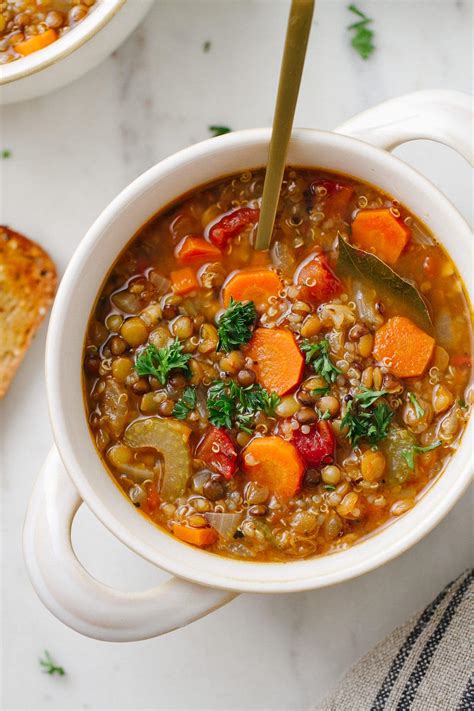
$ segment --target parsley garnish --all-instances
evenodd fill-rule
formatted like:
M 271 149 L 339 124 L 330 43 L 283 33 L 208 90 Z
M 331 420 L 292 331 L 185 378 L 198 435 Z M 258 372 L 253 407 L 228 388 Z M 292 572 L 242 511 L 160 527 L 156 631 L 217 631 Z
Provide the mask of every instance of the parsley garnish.
M 247 343 L 250 339 L 257 314 L 254 302 L 251 301 L 247 302 L 236 301 L 231 297 L 229 306 L 219 320 L 218 327 L 218 338 L 217 351 L 222 350 L 222 351 L 229 352 Z
M 213 137 L 215 137 L 226 134 L 232 131 L 232 129 L 226 126 L 214 125 L 210 125 L 209 128 L 208 126 L 209 130 L 213 135 Z
M 367 26 L 373 21 L 369 18 L 353 4 L 348 6 L 348 10 L 355 14 L 361 19 L 354 23 L 348 26 L 348 30 L 353 30 L 354 34 L 351 41 L 352 46 L 365 61 L 371 55 L 375 48 L 373 42 L 374 32 Z
M 467 404 L 464 398 L 459 398 L 457 402 L 460 408 L 461 407 L 463 409 L 467 409 Z
M 204 42 L 202 48 L 203 48 L 203 52 L 208 53 L 211 47 L 211 41 L 208 40 Z
M 2 149 L 0 153 L 2 159 L 7 159 L 11 157 L 11 151 L 8 149 Z
M 378 403 L 371 409 L 358 405 L 356 400 L 351 400 L 347 405 L 346 410 L 341 422 L 341 427 L 347 427 L 347 435 L 353 447 L 362 439 L 366 440 L 370 445 L 374 445 L 386 437 L 394 414 L 390 407 L 385 403 Z
M 413 470 L 415 469 L 415 455 L 425 453 L 433 450 L 437 448 L 442 445 L 442 441 L 438 441 L 430 445 L 424 447 L 422 446 L 414 445 L 402 451 L 402 455 L 406 461 L 410 469 Z
M 411 404 L 412 404 L 415 411 L 415 414 L 418 419 L 420 419 L 425 415 L 425 411 L 423 407 L 421 406 L 415 394 L 411 392 L 409 394 L 408 392 L 408 397 Z
M 332 491 L 336 490 L 336 487 L 334 485 L 326 484 L 322 487 L 327 491 Z
M 275 393 L 269 393 L 259 385 L 253 385 L 243 388 L 231 380 L 229 381 L 217 381 L 208 389 L 208 407 L 209 421 L 215 426 L 230 429 L 234 426 L 251 434 L 254 416 L 261 411 L 270 416 L 274 415 L 275 408 L 280 402 L 279 396 Z
M 330 392 L 330 388 L 329 385 L 325 387 L 322 387 L 314 388 L 311 392 L 312 395 L 317 397 L 326 395 Z
M 56 673 L 60 676 L 64 676 L 65 672 L 64 668 L 55 664 L 49 652 L 45 650 L 44 653 L 44 659 L 39 659 L 39 663 L 43 668 L 43 672 L 52 675 Z
M 181 342 L 176 338 L 174 342 L 168 346 L 157 349 L 153 344 L 148 344 L 138 355 L 135 362 L 135 369 L 139 376 L 152 376 L 158 379 L 162 385 L 166 385 L 170 372 L 175 369 L 180 369 L 188 376 L 190 372 L 188 362 L 192 354 L 184 353 Z
M 387 393 L 386 391 L 382 390 L 373 390 L 368 388 L 364 386 L 361 386 L 361 390 L 355 396 L 355 398 L 358 402 L 362 408 L 366 409 L 372 406 L 380 397 L 384 397 Z
M 341 372 L 331 361 L 329 357 L 330 344 L 326 338 L 316 343 L 312 343 L 305 339 L 301 344 L 300 349 L 306 354 L 305 359 L 307 364 L 312 364 L 316 373 L 323 377 L 329 383 L 333 383 Z
M 318 409 L 316 409 L 319 419 L 319 421 L 322 421 L 327 420 L 331 418 L 331 414 L 329 410 L 324 411 L 324 413 L 322 412 Z
M 190 411 L 195 408 L 196 404 L 196 392 L 194 387 L 186 387 L 182 396 L 175 406 L 173 410 L 173 415 L 178 419 L 185 420 Z

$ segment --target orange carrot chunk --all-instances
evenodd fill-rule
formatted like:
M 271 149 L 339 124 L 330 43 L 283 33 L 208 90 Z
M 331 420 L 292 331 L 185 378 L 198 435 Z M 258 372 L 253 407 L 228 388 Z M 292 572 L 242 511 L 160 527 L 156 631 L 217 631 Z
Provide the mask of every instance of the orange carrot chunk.
M 14 45 L 14 50 L 21 55 L 26 56 L 35 52 L 47 46 L 55 41 L 58 37 L 57 32 L 53 29 L 49 29 L 41 34 L 35 35 L 24 41 L 18 43 Z
M 374 358 L 379 361 L 385 360 L 388 369 L 397 377 L 415 377 L 423 374 L 432 356 L 435 344 L 435 340 L 419 328 L 408 318 L 397 316 L 388 320 L 375 334 L 373 353 Z
M 361 210 L 357 215 L 352 224 L 352 238 L 355 245 L 366 251 L 372 252 L 381 259 L 391 265 L 395 264 L 409 241 L 411 234 L 410 228 L 392 214 L 388 208 L 381 209 Z
M 192 235 L 188 235 L 182 239 L 176 248 L 175 254 L 178 260 L 181 264 L 202 263 L 209 261 L 214 261 L 220 259 L 222 255 L 220 249 L 208 242 L 202 237 Z
M 192 269 L 188 267 L 174 271 L 171 271 L 170 275 L 172 283 L 173 289 L 177 294 L 183 295 L 199 288 L 199 284 L 196 275 Z
M 267 487 L 273 493 L 284 500 L 290 498 L 299 488 L 304 469 L 302 461 L 295 446 L 290 442 L 277 436 L 255 437 L 246 447 L 242 455 L 242 468 L 248 479 Z
M 297 345 L 293 334 L 289 331 L 282 329 L 276 329 L 257 328 L 245 352 L 255 362 L 253 367 L 258 381 L 267 391 L 274 392 L 281 396 L 296 388 L 301 379 L 304 367 L 304 359 Z
M 231 297 L 236 301 L 253 301 L 258 312 L 262 312 L 268 307 L 268 299 L 273 296 L 277 296 L 282 287 L 281 282 L 278 276 L 275 272 L 268 269 L 247 269 L 235 273 L 226 283 L 223 288 L 223 300 L 225 308 L 229 305 Z
M 181 540 L 196 546 L 201 547 L 211 545 L 217 541 L 218 537 L 218 532 L 209 527 L 198 528 L 194 528 L 190 526 L 174 523 L 172 527 L 172 531 L 175 536 Z

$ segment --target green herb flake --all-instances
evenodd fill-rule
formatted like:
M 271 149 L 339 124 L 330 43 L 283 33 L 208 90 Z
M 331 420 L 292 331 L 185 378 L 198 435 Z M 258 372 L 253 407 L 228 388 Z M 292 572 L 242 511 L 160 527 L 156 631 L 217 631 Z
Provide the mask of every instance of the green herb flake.
M 2 149 L 0 153 L 2 159 L 8 159 L 10 158 L 12 154 L 10 150 L 8 149 Z
M 328 420 L 331 418 L 331 414 L 329 410 L 327 410 L 323 412 L 318 409 L 317 408 L 317 412 L 319 419 L 319 421 L 323 421 Z
M 460 408 L 461 407 L 463 409 L 467 409 L 468 406 L 465 399 L 463 398 L 459 398 L 457 402 Z
M 326 484 L 322 487 L 327 491 L 335 491 L 336 489 L 336 487 L 334 485 Z
M 183 346 L 177 337 L 174 342 L 168 346 L 157 349 L 153 344 L 148 344 L 138 355 L 135 362 L 135 369 L 139 376 L 151 376 L 157 378 L 163 386 L 166 384 L 171 371 L 177 369 L 182 370 L 186 376 L 190 376 L 190 371 L 188 362 L 191 358 L 191 354 L 183 352 Z
M 374 21 L 370 18 L 369 18 L 353 4 L 348 6 L 348 10 L 358 16 L 360 19 L 348 26 L 348 30 L 352 31 L 353 35 L 351 41 L 352 46 L 364 60 L 368 59 L 375 49 L 375 45 L 373 43 L 374 31 L 367 26 Z
M 438 441 L 430 445 L 424 446 L 426 447 L 415 445 L 410 447 L 404 450 L 402 454 L 409 467 L 413 471 L 415 468 L 415 454 L 422 454 L 433 450 L 437 448 L 442 445 L 442 441 Z
M 313 388 L 315 389 L 311 390 L 311 394 L 316 397 L 320 397 L 326 395 L 330 392 L 330 388 L 331 387 L 327 386 L 325 387 Z
M 203 52 L 206 53 L 211 49 L 211 41 L 208 40 L 204 42 L 202 46 Z
M 182 396 L 175 406 L 173 410 L 173 416 L 178 419 L 182 420 L 186 419 L 189 413 L 195 408 L 196 404 L 196 392 L 194 387 L 186 387 Z
M 366 440 L 372 447 L 382 440 L 387 436 L 394 414 L 390 407 L 385 403 L 379 403 L 374 406 L 363 409 L 354 398 L 347 404 L 345 413 L 342 419 L 341 424 L 342 428 L 347 428 L 347 436 L 352 446 L 356 446 L 360 440 Z
M 304 340 L 301 344 L 300 348 L 305 354 L 305 359 L 307 364 L 312 364 L 316 373 L 325 379 L 327 383 L 334 383 L 337 377 L 341 372 L 332 362 L 329 356 L 330 346 L 328 339 L 324 339 L 314 344 L 308 340 Z
M 218 338 L 217 351 L 222 351 L 229 352 L 238 348 L 242 345 L 248 343 L 252 335 L 252 331 L 256 320 L 257 314 L 254 302 L 250 301 L 246 302 L 236 301 L 231 297 L 229 306 L 219 320 L 218 325 Z
M 65 672 L 64 668 L 55 664 L 49 652 L 45 650 L 43 659 L 39 659 L 39 663 L 42 668 L 43 666 L 43 672 L 50 675 L 57 674 L 60 676 L 64 676 Z
M 212 133 L 212 137 L 215 137 L 223 135 L 232 132 L 232 129 L 226 126 L 216 125 L 210 125 L 208 128 L 211 133 Z
M 255 415 L 261 411 L 270 416 L 274 416 L 276 408 L 280 401 L 280 397 L 275 393 L 269 393 L 259 385 L 253 385 L 243 388 L 231 380 L 229 381 L 216 381 L 209 389 L 207 394 L 208 400 L 208 410 L 209 420 L 214 426 L 231 429 L 235 426 L 251 435 Z
M 355 398 L 358 402 L 362 408 L 366 409 L 373 406 L 378 399 L 387 395 L 387 391 L 381 390 L 373 390 L 368 388 L 364 386 L 361 386 L 361 390 L 355 395 Z
M 417 419 L 421 419 L 425 414 L 425 410 L 424 409 L 420 404 L 418 400 L 416 395 L 412 392 L 411 391 L 408 395 L 409 400 L 413 407 L 414 408 Z

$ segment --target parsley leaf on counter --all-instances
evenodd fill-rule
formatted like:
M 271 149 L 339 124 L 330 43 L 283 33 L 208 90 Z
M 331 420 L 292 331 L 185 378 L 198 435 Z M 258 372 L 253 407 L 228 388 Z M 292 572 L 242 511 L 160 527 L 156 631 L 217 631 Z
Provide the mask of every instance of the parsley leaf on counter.
M 178 401 L 175 406 L 173 410 L 173 416 L 177 418 L 182 420 L 186 419 L 187 415 L 195 408 L 196 404 L 196 392 L 194 387 L 187 386 L 185 389 L 182 396 Z
M 185 375 L 189 375 L 190 371 L 188 362 L 192 354 L 184 353 L 181 342 L 176 338 L 174 342 L 168 346 L 157 349 L 153 344 L 148 344 L 138 355 L 135 362 L 135 369 L 139 376 L 152 376 L 158 379 L 162 385 L 165 385 L 172 370 L 177 369 L 184 371 Z
M 228 127 L 219 125 L 210 125 L 209 128 L 208 126 L 209 130 L 213 135 L 213 137 L 215 137 L 226 134 L 232 131 L 232 129 Z
M 203 52 L 208 53 L 211 47 L 211 41 L 208 40 L 204 42 L 202 48 L 203 48 Z
M 39 663 L 43 668 L 43 672 L 50 675 L 57 674 L 60 676 L 64 676 L 65 672 L 64 668 L 55 664 L 49 652 L 45 650 L 43 659 L 39 659 Z
M 369 18 L 353 4 L 348 6 L 348 10 L 355 14 L 361 19 L 354 23 L 348 26 L 348 30 L 353 30 L 354 34 L 351 41 L 352 46 L 364 60 L 368 59 L 374 50 L 375 48 L 373 42 L 374 32 L 367 27 L 373 20 Z
M 330 345 L 328 339 L 324 339 L 316 343 L 312 343 L 308 340 L 304 340 L 299 348 L 306 354 L 305 359 L 307 364 L 312 364 L 316 373 L 321 376 L 329 383 L 333 383 L 341 372 L 331 361 L 329 355 Z
M 221 350 L 227 352 L 234 350 L 245 344 L 250 340 L 252 334 L 252 330 L 257 315 L 255 306 L 252 301 L 245 302 L 236 301 L 231 297 L 229 306 L 225 312 L 220 318 L 218 324 L 218 338 L 217 351 Z
M 7 159 L 11 157 L 11 151 L 8 149 L 2 149 L 0 152 L 0 154 L 2 159 Z

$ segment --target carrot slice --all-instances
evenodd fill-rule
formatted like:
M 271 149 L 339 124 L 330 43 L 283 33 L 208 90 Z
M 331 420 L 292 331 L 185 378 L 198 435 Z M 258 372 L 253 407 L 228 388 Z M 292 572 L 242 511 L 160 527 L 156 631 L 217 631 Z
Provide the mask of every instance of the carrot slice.
M 174 523 L 172 527 L 172 531 L 175 536 L 181 540 L 196 546 L 201 547 L 210 545 L 216 542 L 218 538 L 218 532 L 209 527 L 198 528 L 194 528 L 190 526 Z
M 381 259 L 391 265 L 395 264 L 410 238 L 411 234 L 410 228 L 392 214 L 388 208 L 379 209 L 363 210 L 358 213 L 352 224 L 352 237 L 355 245 L 366 251 L 372 251 Z
M 222 257 L 220 249 L 208 242 L 202 237 L 192 235 L 188 235 L 182 239 L 176 248 L 175 253 L 178 260 L 181 264 L 200 263 L 217 260 Z
M 171 271 L 170 276 L 175 293 L 183 295 L 199 288 L 199 283 L 193 269 L 187 267 L 175 271 Z
M 41 34 L 35 35 L 24 41 L 18 43 L 14 45 L 14 50 L 24 56 L 31 54 L 47 46 L 57 40 L 58 36 L 57 32 L 53 29 L 49 29 Z
M 253 301 L 258 312 L 264 311 L 268 305 L 268 299 L 272 296 L 277 296 L 282 287 L 281 282 L 278 276 L 275 272 L 268 269 L 247 269 L 238 272 L 231 276 L 223 288 L 223 301 L 226 308 L 229 304 L 232 296 L 235 301 Z
M 388 320 L 375 334 L 373 353 L 374 358 L 379 361 L 386 359 L 387 367 L 396 377 L 415 377 L 423 374 L 432 356 L 435 344 L 435 340 L 419 328 L 408 318 L 397 316 Z
M 304 359 L 291 332 L 283 329 L 275 329 L 257 328 L 245 352 L 255 362 L 253 367 L 258 381 L 266 390 L 275 392 L 281 396 L 296 388 L 301 379 L 304 367 Z
M 271 436 L 254 438 L 246 447 L 242 455 L 243 470 L 249 479 L 265 486 L 277 496 L 283 499 L 289 499 L 299 488 L 304 469 L 302 461 L 295 446 L 290 442 L 275 435 Z

